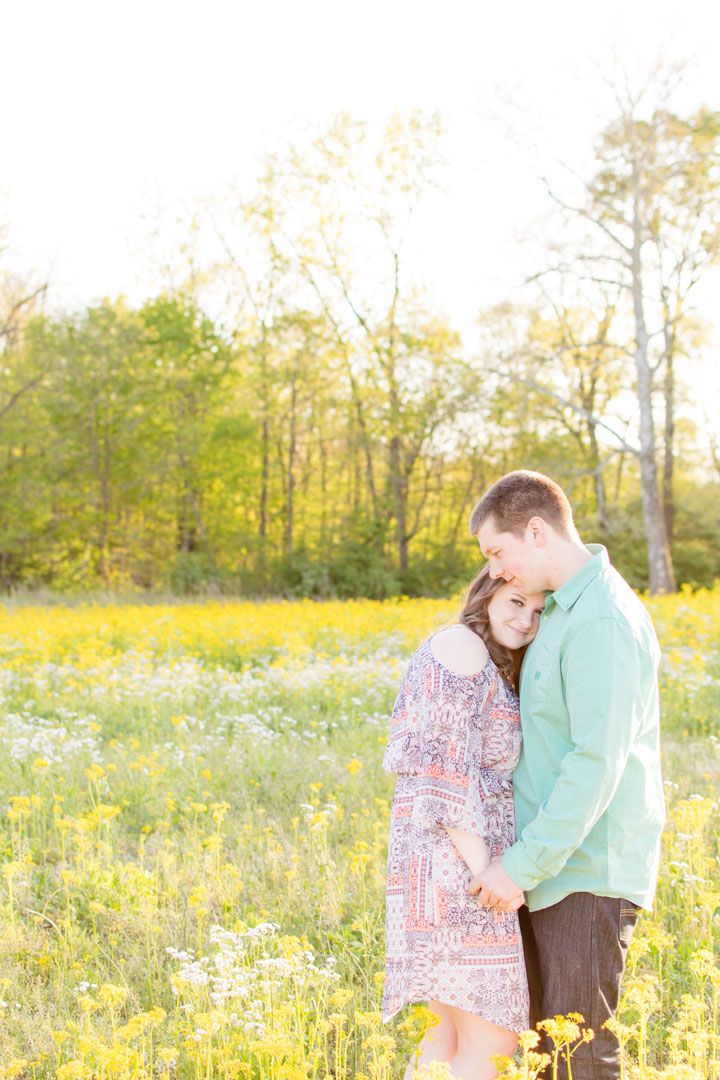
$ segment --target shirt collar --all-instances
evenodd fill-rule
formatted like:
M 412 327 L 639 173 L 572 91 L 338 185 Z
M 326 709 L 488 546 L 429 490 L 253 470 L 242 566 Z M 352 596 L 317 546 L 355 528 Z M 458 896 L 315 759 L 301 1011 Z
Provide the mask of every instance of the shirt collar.
M 599 544 L 586 544 L 586 548 L 593 557 L 578 570 L 567 582 L 554 592 L 548 594 L 546 598 L 546 607 L 551 600 L 566 611 L 572 607 L 586 587 L 605 569 L 610 565 L 609 557 L 606 548 Z

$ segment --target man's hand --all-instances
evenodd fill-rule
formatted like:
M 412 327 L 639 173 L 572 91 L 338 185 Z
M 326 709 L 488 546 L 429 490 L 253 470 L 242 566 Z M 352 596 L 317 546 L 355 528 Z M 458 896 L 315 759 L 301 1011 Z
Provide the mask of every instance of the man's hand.
M 515 911 L 523 904 L 525 899 L 523 891 L 514 883 L 503 867 L 500 856 L 494 856 L 489 865 L 480 873 L 473 878 L 468 888 L 469 893 L 478 895 L 479 902 L 484 906 L 488 906 L 506 911 Z

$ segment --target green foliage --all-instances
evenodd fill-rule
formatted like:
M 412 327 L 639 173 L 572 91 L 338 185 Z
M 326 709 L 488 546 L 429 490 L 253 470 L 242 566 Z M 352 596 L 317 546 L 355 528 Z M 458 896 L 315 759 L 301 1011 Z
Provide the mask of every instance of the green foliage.
M 167 585 L 171 592 L 180 596 L 187 596 L 199 594 L 206 595 L 221 585 L 221 577 L 217 569 L 204 552 L 200 551 L 190 551 L 181 549 L 175 556 L 167 575 Z
M 712 587 L 714 583 L 720 580 L 720 548 L 717 543 L 713 544 L 706 538 L 698 538 L 675 542 L 671 547 L 673 562 L 677 579 L 680 583 L 686 583 L 693 587 Z
M 620 421 L 636 398 L 626 311 L 611 291 L 568 290 L 535 306 L 503 304 L 482 315 L 480 352 L 472 357 L 433 299 L 412 283 L 405 264 L 408 230 L 441 175 L 440 120 L 420 114 L 392 118 L 380 140 L 343 114 L 307 141 L 270 156 L 252 199 L 232 195 L 218 211 L 224 252 L 202 275 L 192 266 L 186 288 L 149 298 L 136 310 L 122 299 L 105 301 L 73 315 L 29 313 L 2 331 L 6 298 L 0 293 L 0 584 L 4 588 L 172 590 L 184 595 L 208 591 L 315 597 L 441 595 L 465 585 L 477 565 L 477 548 L 466 532 L 469 509 L 493 480 L 513 468 L 533 468 L 552 475 L 568 490 L 582 537 L 607 543 L 617 566 L 637 588 L 648 584 L 647 533 L 633 417 Z M 665 427 L 675 527 L 672 550 L 679 583 L 709 584 L 720 575 L 720 484 L 707 478 L 694 436 L 678 411 L 687 389 L 667 378 L 672 358 L 691 358 L 700 335 L 681 302 L 719 246 L 716 226 L 718 115 L 705 109 L 687 121 L 661 109 L 648 121 L 617 120 L 599 140 L 594 195 L 608 201 L 612 221 L 620 228 L 629 198 L 628 146 L 647 149 L 647 259 L 657 246 L 660 278 L 669 282 L 659 305 L 667 334 L 653 333 L 653 411 L 674 421 Z M 673 259 L 687 242 L 693 257 Z
M 671 550 L 678 580 L 696 587 L 702 586 L 711 587 L 720 577 L 720 485 L 689 485 L 684 478 L 679 486 L 677 511 L 675 521 L 675 539 Z
M 48 585 L 66 592 L 91 587 L 170 589 L 182 595 L 216 590 L 317 597 L 440 595 L 462 588 L 477 566 L 477 550 L 465 531 L 471 505 L 495 476 L 515 467 L 534 467 L 553 475 L 568 489 L 583 537 L 607 543 L 617 567 L 640 589 L 648 583 L 636 468 L 609 463 L 603 473 L 606 502 L 602 519 L 597 512 L 598 485 L 586 471 L 593 463 L 590 445 L 571 435 L 566 414 L 549 415 L 542 394 L 526 395 L 503 384 L 486 397 L 476 425 L 462 412 L 457 397 L 467 373 L 457 366 L 428 368 L 424 399 L 413 394 L 396 453 L 392 450 L 391 427 L 368 395 L 365 427 L 359 426 L 354 393 L 342 379 L 336 350 L 305 312 L 287 313 L 266 333 L 264 354 L 238 341 L 228 346 L 203 313 L 183 298 L 157 298 L 138 310 L 107 302 L 72 319 L 35 318 L 27 328 L 22 351 L 5 357 L 14 384 L 30 373 L 37 380 L 7 413 L 0 428 L 0 578 L 5 588 Z M 696 482 L 678 463 L 674 555 L 679 581 L 708 586 L 720 573 L 720 497 L 717 485 Z M 433 394 L 455 402 L 453 423 L 428 408 Z M 405 524 L 406 565 L 400 562 L 397 527 L 400 506 Z M 442 433 L 413 438 L 428 423 Z M 391 491 L 401 484 L 401 502 Z

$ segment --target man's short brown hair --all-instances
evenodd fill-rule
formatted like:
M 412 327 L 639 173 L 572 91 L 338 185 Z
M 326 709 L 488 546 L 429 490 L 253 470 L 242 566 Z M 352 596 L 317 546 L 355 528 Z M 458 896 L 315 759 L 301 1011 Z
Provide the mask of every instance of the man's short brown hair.
M 492 518 L 499 532 L 511 532 L 517 536 L 522 536 L 531 518 L 539 516 L 564 537 L 569 538 L 574 530 L 572 512 L 568 499 L 561 487 L 551 479 L 543 474 L 527 470 L 517 470 L 502 477 L 492 485 L 475 506 L 470 516 L 470 532 L 474 537 L 487 518 Z

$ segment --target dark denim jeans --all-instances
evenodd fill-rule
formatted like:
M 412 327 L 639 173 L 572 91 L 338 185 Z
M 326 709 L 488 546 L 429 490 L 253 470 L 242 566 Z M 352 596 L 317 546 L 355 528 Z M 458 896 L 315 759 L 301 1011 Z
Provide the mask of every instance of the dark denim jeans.
M 572 1080 L 616 1080 L 620 1077 L 618 1040 L 602 1026 L 616 1011 L 627 950 L 637 919 L 637 906 L 630 901 L 584 893 L 574 893 L 549 908 L 531 912 L 524 908 L 520 912 L 531 999 L 531 1027 L 540 1020 L 573 1012 L 581 1014 L 595 1033 L 594 1040 L 579 1045 L 571 1058 Z M 563 1058 L 560 1062 L 558 1077 L 567 1080 L 567 1067 Z M 551 1052 L 552 1044 L 539 1046 L 538 1051 Z

